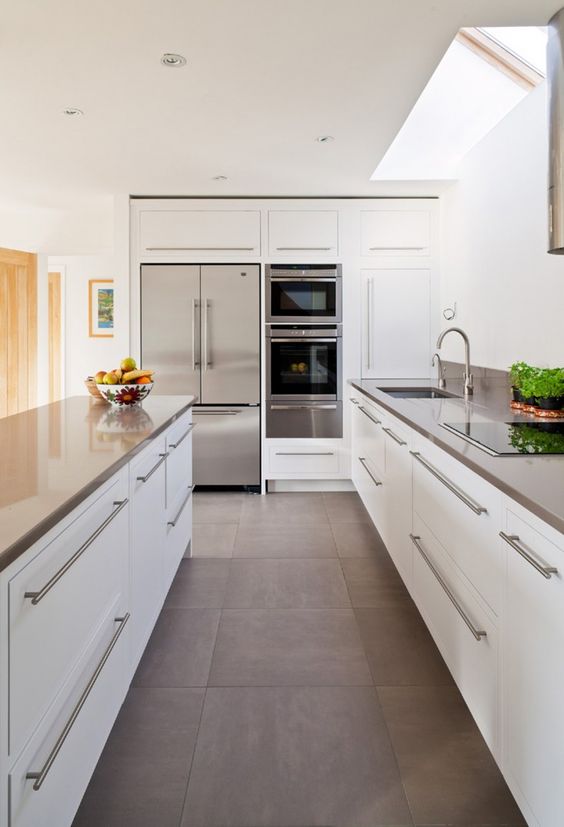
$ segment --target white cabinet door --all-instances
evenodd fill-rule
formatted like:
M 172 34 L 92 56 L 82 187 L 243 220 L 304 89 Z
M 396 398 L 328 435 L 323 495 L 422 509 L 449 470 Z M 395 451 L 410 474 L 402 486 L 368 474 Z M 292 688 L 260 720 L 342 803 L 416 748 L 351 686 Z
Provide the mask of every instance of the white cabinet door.
M 383 539 L 392 558 L 404 582 L 410 589 L 412 577 L 413 547 L 409 537 L 412 517 L 412 458 L 409 452 L 409 438 L 395 420 L 390 420 L 381 427 L 386 439 L 386 474 L 385 478 L 386 490 L 386 535 Z
M 381 269 L 362 271 L 362 300 L 364 329 L 362 339 L 362 376 L 369 378 L 421 378 L 429 376 L 431 368 L 431 274 L 429 269 Z
M 271 210 L 268 214 L 269 252 L 270 256 L 299 256 L 304 257 L 334 255 L 338 254 L 338 210 Z
M 503 621 L 503 770 L 520 803 L 526 802 L 530 808 L 539 827 L 560 827 L 564 822 L 564 708 L 562 700 L 564 680 L 564 547 L 559 547 L 513 512 L 507 511 L 506 533 L 514 545 L 501 541 L 507 556 L 507 577 Z M 557 568 L 558 572 L 543 576 L 529 559 L 539 565 Z M 522 556 L 523 551 L 529 560 Z
M 431 247 L 431 215 L 428 208 L 405 210 L 407 209 L 380 209 L 361 212 L 361 256 L 429 256 Z
M 163 256 L 194 253 L 197 258 L 208 253 L 237 252 L 253 257 L 260 255 L 260 211 L 228 210 L 143 210 L 139 216 L 140 254 Z

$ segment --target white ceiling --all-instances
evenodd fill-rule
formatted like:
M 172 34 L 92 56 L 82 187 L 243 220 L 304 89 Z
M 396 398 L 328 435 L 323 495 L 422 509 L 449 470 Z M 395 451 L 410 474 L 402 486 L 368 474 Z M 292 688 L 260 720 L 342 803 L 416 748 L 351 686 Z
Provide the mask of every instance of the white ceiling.
M 466 26 L 544 25 L 563 0 L 368 0 L 54 0 L 4 0 L 0 27 L 0 110 L 3 114 L 0 132 L 0 208 L 12 203 L 65 208 L 114 193 L 207 195 L 290 194 L 381 194 L 390 186 L 369 179 L 459 28 Z M 189 62 L 184 69 L 166 69 L 158 62 L 164 51 L 183 53 Z M 81 107 L 86 115 L 71 120 L 60 113 L 67 106 Z M 335 142 L 324 145 L 315 142 L 316 135 L 334 134 Z M 227 182 L 212 181 L 214 174 L 230 176 Z

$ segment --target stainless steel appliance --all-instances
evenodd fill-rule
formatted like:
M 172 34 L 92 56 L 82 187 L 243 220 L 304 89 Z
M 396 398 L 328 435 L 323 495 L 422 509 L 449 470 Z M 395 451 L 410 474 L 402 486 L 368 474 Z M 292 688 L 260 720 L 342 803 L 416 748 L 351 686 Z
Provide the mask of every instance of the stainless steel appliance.
M 442 427 L 494 456 L 517 456 L 560 455 L 564 454 L 564 421 L 530 421 L 521 420 L 508 422 L 500 421 L 470 421 L 455 423 L 441 423 Z
M 266 369 L 267 385 L 266 436 L 283 438 L 342 437 L 342 340 L 340 325 L 334 327 L 269 325 L 266 332 Z
M 302 264 L 298 265 L 278 264 L 266 265 L 266 321 L 271 323 L 314 324 L 337 324 L 342 322 L 342 268 L 340 264 Z
M 197 395 L 199 401 L 193 411 L 196 427 L 194 431 L 194 482 L 198 485 L 260 485 L 260 268 L 257 264 L 245 265 L 208 264 L 204 265 L 148 264 L 141 266 L 141 362 L 155 369 L 158 378 L 152 393 Z

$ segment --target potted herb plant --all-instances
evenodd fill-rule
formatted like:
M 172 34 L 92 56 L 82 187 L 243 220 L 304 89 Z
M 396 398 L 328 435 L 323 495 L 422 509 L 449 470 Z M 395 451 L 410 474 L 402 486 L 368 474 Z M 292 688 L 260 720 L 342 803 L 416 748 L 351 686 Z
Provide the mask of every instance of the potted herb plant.
M 564 369 L 560 368 L 553 368 L 539 370 L 532 383 L 532 392 L 535 397 L 539 415 L 560 415 L 564 407 Z
M 511 365 L 509 372 L 509 376 L 511 384 L 513 404 L 512 407 L 522 407 L 523 403 L 523 397 L 521 391 L 521 382 L 522 378 L 530 369 L 526 362 L 522 361 L 517 361 Z
M 534 389 L 534 380 L 539 372 L 539 369 L 522 361 L 513 364 L 510 369 L 510 379 L 512 386 L 513 400 L 511 407 L 533 411 L 536 405 L 536 401 Z

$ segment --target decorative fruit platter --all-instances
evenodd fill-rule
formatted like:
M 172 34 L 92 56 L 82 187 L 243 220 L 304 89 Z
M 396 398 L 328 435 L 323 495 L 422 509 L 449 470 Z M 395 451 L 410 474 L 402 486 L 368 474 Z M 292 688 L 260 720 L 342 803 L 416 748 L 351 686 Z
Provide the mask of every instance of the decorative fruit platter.
M 138 368 L 135 360 L 131 356 L 121 360 L 120 367 L 109 372 L 99 371 L 94 377 L 86 379 L 86 385 L 90 393 L 94 396 L 103 399 L 111 404 L 119 407 L 136 405 L 144 400 L 152 390 L 154 382 L 154 370 Z

